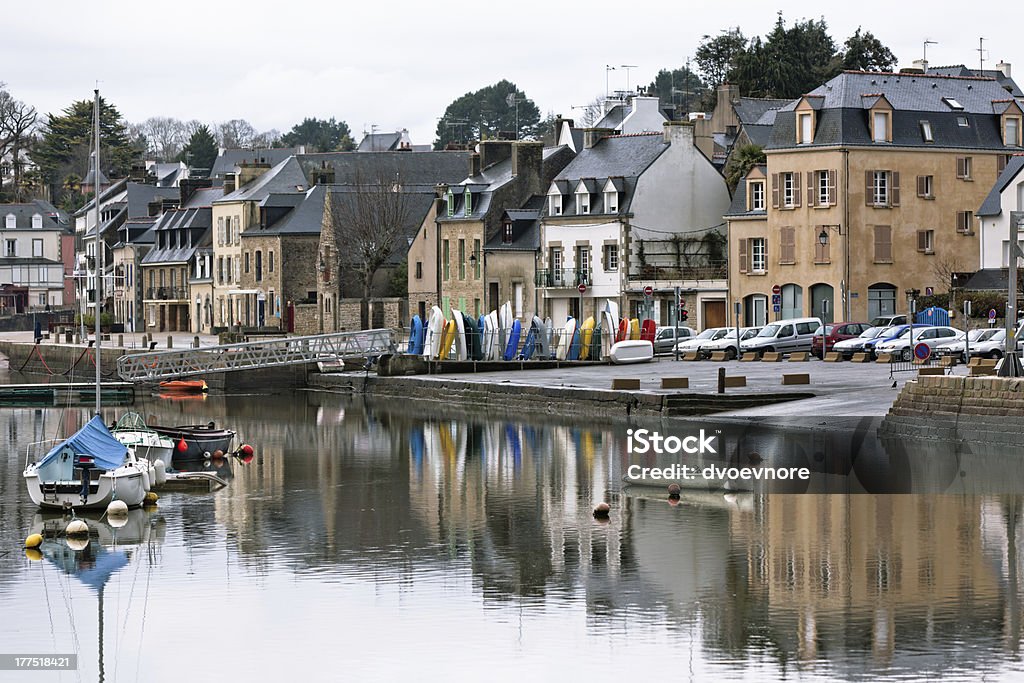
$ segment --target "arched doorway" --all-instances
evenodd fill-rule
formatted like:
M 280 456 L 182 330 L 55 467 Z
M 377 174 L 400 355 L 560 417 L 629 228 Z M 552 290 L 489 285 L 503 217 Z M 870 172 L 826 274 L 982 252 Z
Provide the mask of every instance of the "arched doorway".
M 803 316 L 803 288 L 799 285 L 790 283 L 782 286 L 781 291 L 781 319 L 797 318 Z
M 767 307 L 768 299 L 766 295 L 760 294 L 752 294 L 744 298 L 744 326 L 764 326 L 767 322 Z
M 872 320 L 877 317 L 895 315 L 897 287 L 889 283 L 876 283 L 869 286 L 868 291 L 868 319 Z
M 811 305 L 811 315 L 820 318 L 824 324 L 835 321 L 835 312 L 836 302 L 834 294 L 834 288 L 830 285 L 823 283 L 814 284 L 810 289 Z

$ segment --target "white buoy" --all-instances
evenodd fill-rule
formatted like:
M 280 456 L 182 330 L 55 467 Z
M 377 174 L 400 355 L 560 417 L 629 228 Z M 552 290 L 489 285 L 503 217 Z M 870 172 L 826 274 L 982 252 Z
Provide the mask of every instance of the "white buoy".
M 148 465 L 143 464 L 142 468 L 142 479 L 144 491 L 148 492 L 151 488 L 150 475 Z
M 123 518 L 127 517 L 128 513 L 128 505 L 122 500 L 114 500 L 109 503 L 106 511 L 108 518 L 116 517 Z
M 166 464 L 161 459 L 157 459 L 154 464 L 155 482 L 158 485 L 162 485 L 166 483 Z
M 74 550 L 82 550 L 88 545 L 89 541 L 88 535 L 89 531 L 88 525 L 82 519 L 74 519 L 65 527 L 66 542 L 69 547 Z

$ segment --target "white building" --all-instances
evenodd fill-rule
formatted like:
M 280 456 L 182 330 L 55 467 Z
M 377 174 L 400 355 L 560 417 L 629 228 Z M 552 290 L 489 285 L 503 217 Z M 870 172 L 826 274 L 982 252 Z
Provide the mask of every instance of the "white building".
M 1007 268 L 1009 264 L 1010 224 L 1011 212 L 1024 211 L 1024 155 L 1012 155 L 993 188 L 977 212 L 980 235 L 980 250 L 979 269 L 963 287 L 969 290 L 985 290 L 1006 291 L 1008 280 Z M 1021 246 L 1024 250 L 1024 228 L 1021 232 Z M 1024 261 L 1018 261 L 1018 267 L 1024 266 Z

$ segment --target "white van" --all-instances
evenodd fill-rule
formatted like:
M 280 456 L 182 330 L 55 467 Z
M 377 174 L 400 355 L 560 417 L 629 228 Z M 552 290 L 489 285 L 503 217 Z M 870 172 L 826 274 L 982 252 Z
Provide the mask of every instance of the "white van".
M 741 350 L 745 352 L 755 352 L 760 353 L 776 351 L 786 353 L 805 351 L 810 352 L 815 330 L 822 324 L 818 317 L 780 320 L 765 325 L 757 335 L 741 342 Z

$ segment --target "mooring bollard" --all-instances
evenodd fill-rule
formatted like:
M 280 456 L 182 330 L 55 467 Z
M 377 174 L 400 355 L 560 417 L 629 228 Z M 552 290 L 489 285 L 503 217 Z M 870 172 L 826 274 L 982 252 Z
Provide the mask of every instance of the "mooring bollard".
M 198 349 L 200 346 L 199 336 L 197 334 L 193 339 L 193 348 Z
M 726 380 L 726 372 L 724 367 L 720 367 L 718 370 L 718 394 L 724 394 L 725 390 Z
M 173 348 L 173 339 L 172 335 L 168 335 L 167 338 L 167 348 L 169 349 Z

